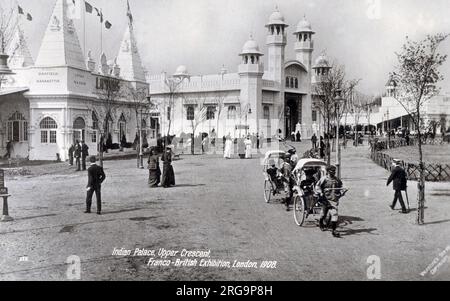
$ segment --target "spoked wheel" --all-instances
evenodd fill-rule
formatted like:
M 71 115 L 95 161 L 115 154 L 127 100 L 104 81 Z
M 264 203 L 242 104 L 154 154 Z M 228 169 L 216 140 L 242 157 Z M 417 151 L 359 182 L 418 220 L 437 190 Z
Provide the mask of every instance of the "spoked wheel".
M 271 199 L 272 195 L 273 188 L 271 183 L 269 182 L 271 181 L 266 180 L 264 184 L 264 198 L 267 204 L 268 203 L 269 203 Z
M 294 198 L 294 218 L 297 225 L 301 227 L 303 224 L 305 220 L 306 215 L 305 204 L 303 198 L 298 195 L 295 195 Z

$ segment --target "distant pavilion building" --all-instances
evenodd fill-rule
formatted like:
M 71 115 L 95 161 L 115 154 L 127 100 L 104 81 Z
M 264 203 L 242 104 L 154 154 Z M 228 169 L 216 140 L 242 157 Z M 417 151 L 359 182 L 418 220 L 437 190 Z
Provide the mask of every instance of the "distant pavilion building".
M 202 109 L 206 108 L 206 118 L 196 129 L 195 135 L 216 133 L 217 137 L 229 136 L 236 138 L 251 134 L 266 138 L 280 135 L 287 138 L 293 132 L 300 131 L 304 138 L 310 137 L 319 129 L 313 116 L 317 116 L 312 104 L 312 82 L 313 76 L 312 60 L 314 48 L 313 38 L 314 32 L 309 21 L 304 18 L 299 22 L 294 33 L 296 58 L 290 60 L 285 58 L 285 50 L 287 43 L 287 24 L 282 14 L 277 9 L 271 15 L 266 25 L 267 33 L 266 43 L 268 49 L 266 54 L 262 53 L 257 42 L 253 37 L 246 41 L 240 53 L 241 61 L 236 73 L 230 73 L 224 68 L 220 69 L 217 74 L 196 76 L 182 82 L 174 92 L 166 82 L 173 80 L 173 76 L 165 74 L 149 77 L 151 99 L 160 106 L 162 134 L 166 134 L 170 125 L 170 135 L 193 134 L 194 122 Z M 176 72 L 188 74 L 186 66 L 180 66 Z M 176 97 L 172 108 L 169 101 L 171 97 Z M 263 65 L 265 57 L 267 64 Z

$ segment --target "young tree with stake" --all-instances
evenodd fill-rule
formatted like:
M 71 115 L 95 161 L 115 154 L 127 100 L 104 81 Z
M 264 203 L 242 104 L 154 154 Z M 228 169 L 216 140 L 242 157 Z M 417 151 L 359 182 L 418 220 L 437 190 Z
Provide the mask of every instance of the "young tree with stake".
M 419 166 L 420 178 L 418 182 L 418 201 L 417 224 L 424 225 L 425 193 L 425 168 L 423 158 L 422 140 L 424 132 L 422 128 L 422 108 L 430 99 L 438 94 L 440 90 L 437 84 L 444 79 L 439 70 L 441 66 L 445 63 L 447 56 L 439 53 L 438 49 L 441 44 L 448 38 L 449 34 L 440 34 L 428 35 L 423 41 L 414 41 L 407 38 L 406 42 L 403 46 L 401 52 L 397 53 L 398 64 L 393 72 L 392 76 L 397 84 L 399 98 L 398 96 L 397 100 L 407 112 L 417 131 L 419 156 Z

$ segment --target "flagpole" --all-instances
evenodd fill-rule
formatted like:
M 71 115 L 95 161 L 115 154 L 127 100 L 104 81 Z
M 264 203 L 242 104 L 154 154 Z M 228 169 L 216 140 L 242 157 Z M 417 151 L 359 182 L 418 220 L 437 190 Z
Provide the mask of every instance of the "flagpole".
M 85 60 L 87 60 L 86 49 L 86 2 L 87 1 L 83 0 L 83 4 L 81 8 L 80 8 L 83 12 L 83 32 L 84 46 L 83 48 Z
M 101 51 L 100 55 L 104 54 L 103 53 L 103 33 L 102 35 L 103 29 L 103 20 L 102 20 L 103 18 L 102 9 L 100 9 L 100 29 L 101 29 L 100 31 Z

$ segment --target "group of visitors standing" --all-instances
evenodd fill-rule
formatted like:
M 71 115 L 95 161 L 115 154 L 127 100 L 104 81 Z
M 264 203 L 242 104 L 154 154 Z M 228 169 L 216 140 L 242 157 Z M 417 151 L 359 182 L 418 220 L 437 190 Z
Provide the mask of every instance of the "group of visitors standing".
M 75 164 L 77 168 L 76 171 L 86 170 L 86 159 L 89 155 L 89 148 L 85 143 L 84 141 L 81 141 L 81 144 L 77 139 L 70 147 L 68 153 L 69 161 L 69 165 L 72 166 L 74 165 L 74 161 L 75 159 Z
M 237 153 L 241 159 L 250 159 L 252 158 L 253 146 L 253 142 L 250 135 L 248 135 L 245 139 L 243 138 L 238 139 L 237 144 Z M 231 136 L 228 135 L 225 140 L 224 147 L 224 158 L 227 159 L 231 159 L 233 155 L 236 151 L 234 151 L 234 145 L 236 145 L 236 143 L 232 140 Z
M 172 158 L 173 156 L 171 147 L 167 147 L 161 156 L 161 160 L 163 163 L 163 170 L 161 173 L 160 164 L 160 157 L 156 152 L 155 148 L 150 148 L 150 154 L 148 160 L 149 177 L 148 182 L 149 186 L 152 188 L 158 187 L 161 183 L 161 187 L 167 188 L 175 185 L 175 177 L 174 170 L 172 164 Z

